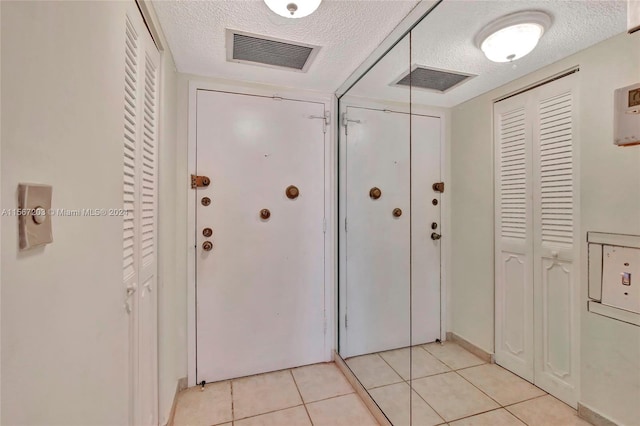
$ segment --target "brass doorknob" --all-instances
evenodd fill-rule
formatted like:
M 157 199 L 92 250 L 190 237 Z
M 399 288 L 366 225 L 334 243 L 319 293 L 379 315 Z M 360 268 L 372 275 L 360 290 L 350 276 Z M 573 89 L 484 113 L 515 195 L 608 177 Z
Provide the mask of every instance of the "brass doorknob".
M 211 237 L 213 232 L 211 228 L 204 228 L 202 232 L 203 236 L 209 238 L 207 237 Z
M 262 209 L 260 212 L 260 217 L 264 220 L 268 219 L 269 218 L 271 214 L 269 210 L 267 209 Z
M 209 241 L 205 241 L 202 245 L 203 250 L 206 251 L 211 251 L 213 247 L 213 244 Z
M 437 240 L 441 239 L 441 235 L 437 233 L 435 233 L 435 232 L 431 234 L 431 239 L 433 240 Z
M 381 190 L 377 187 L 374 187 L 370 189 L 369 195 L 372 199 L 376 200 L 376 199 L 380 198 L 381 194 Z
M 393 216 L 396 217 L 400 217 L 402 214 L 402 210 L 399 208 L 395 208 L 393 211 Z
M 296 186 L 292 185 L 291 185 L 287 187 L 285 192 L 287 197 L 290 199 L 296 199 L 299 195 L 299 190 Z

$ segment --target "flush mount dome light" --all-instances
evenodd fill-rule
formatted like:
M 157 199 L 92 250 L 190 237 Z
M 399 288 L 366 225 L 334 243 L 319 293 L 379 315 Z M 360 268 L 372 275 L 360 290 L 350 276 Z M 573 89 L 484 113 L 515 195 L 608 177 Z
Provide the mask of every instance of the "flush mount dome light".
M 301 18 L 312 14 L 319 6 L 322 0 L 264 0 L 267 6 L 275 13 L 281 16 L 289 18 Z
M 551 24 L 551 18 L 548 14 L 538 11 L 526 11 L 504 16 L 486 26 L 475 38 L 476 46 L 480 48 L 489 60 L 496 62 L 510 62 L 521 58 L 531 52 L 536 46 L 539 40 Z

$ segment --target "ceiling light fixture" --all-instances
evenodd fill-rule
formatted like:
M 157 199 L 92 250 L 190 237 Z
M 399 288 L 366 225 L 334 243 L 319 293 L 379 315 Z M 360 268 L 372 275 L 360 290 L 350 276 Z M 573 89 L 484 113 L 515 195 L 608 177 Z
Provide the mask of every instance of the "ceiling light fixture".
M 312 14 L 319 6 L 322 0 L 264 0 L 267 6 L 275 13 L 281 16 L 289 18 L 301 18 Z
M 524 11 L 504 16 L 486 26 L 475 38 L 476 46 L 482 50 L 488 59 L 494 62 L 510 62 L 521 58 L 533 50 L 544 33 L 551 26 L 551 17 L 546 13 L 539 11 Z

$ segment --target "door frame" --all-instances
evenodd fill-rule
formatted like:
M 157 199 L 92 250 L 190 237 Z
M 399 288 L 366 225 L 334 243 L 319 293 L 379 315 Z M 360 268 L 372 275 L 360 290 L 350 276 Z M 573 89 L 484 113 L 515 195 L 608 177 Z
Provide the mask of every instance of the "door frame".
M 441 195 L 441 233 L 445 236 L 451 236 L 451 210 L 450 185 L 451 181 L 450 166 L 451 151 L 450 144 L 446 142 L 451 140 L 451 113 L 450 109 L 418 105 L 411 105 L 411 114 L 430 116 L 440 119 L 440 173 L 447 189 Z M 337 294 L 336 311 L 338 315 L 336 327 L 338 331 L 336 347 L 336 351 L 347 346 L 346 331 L 344 320 L 346 312 L 346 286 L 342 284 L 346 282 L 346 249 L 344 242 L 346 237 L 344 227 L 339 225 L 344 223 L 346 213 L 344 209 L 346 193 L 345 179 L 339 179 L 338 198 L 338 229 L 339 237 L 338 270 L 339 276 L 337 280 L 338 290 Z M 441 242 L 440 295 L 440 340 L 445 341 L 448 327 L 451 322 L 451 314 L 448 308 L 451 298 L 449 286 L 449 278 L 451 274 L 451 238 L 442 238 Z M 409 113 L 410 108 L 408 104 L 379 101 L 351 96 L 345 96 L 340 99 L 339 106 L 339 141 L 346 140 L 345 128 L 342 124 L 342 118 L 348 107 L 377 109 L 378 110 L 390 110 L 401 113 Z M 346 164 L 343 160 L 346 153 L 346 146 L 341 142 L 337 148 L 339 152 L 339 176 L 343 177 L 346 173 Z
M 188 147 L 187 151 L 188 173 L 196 173 L 196 122 L 197 94 L 198 90 L 224 92 L 240 95 L 245 95 L 319 103 L 324 104 L 325 111 L 329 112 L 330 122 L 327 128 L 325 143 L 325 210 L 326 226 L 325 239 L 324 292 L 325 316 L 324 361 L 332 361 L 335 347 L 335 312 L 334 307 L 336 280 L 336 236 L 337 181 L 336 126 L 335 113 L 336 97 L 330 94 L 312 93 L 299 90 L 268 86 L 255 85 L 209 80 L 188 80 Z M 197 358 L 196 343 L 196 229 L 196 192 L 190 188 L 189 175 L 178 176 L 180 184 L 187 186 L 187 340 L 187 386 L 195 386 Z

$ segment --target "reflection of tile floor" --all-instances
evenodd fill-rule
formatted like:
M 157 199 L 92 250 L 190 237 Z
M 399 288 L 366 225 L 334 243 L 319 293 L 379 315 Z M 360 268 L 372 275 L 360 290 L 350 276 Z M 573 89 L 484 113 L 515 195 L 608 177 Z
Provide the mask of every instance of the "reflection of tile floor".
M 202 391 L 199 386 L 182 391 L 178 396 L 173 426 L 210 426 L 214 425 L 237 426 L 322 426 L 364 426 L 378 424 L 342 374 L 333 363 L 308 366 L 209 384 Z
M 454 343 L 446 342 L 442 344 L 435 343 L 414 347 L 412 357 L 413 389 L 411 393 L 413 426 L 429 426 L 447 424 L 454 426 L 547 426 L 590 425 L 577 417 L 576 411 L 535 386 L 497 365 L 487 363 Z M 395 426 L 409 426 L 409 348 L 350 358 L 345 361 L 383 411 Z

